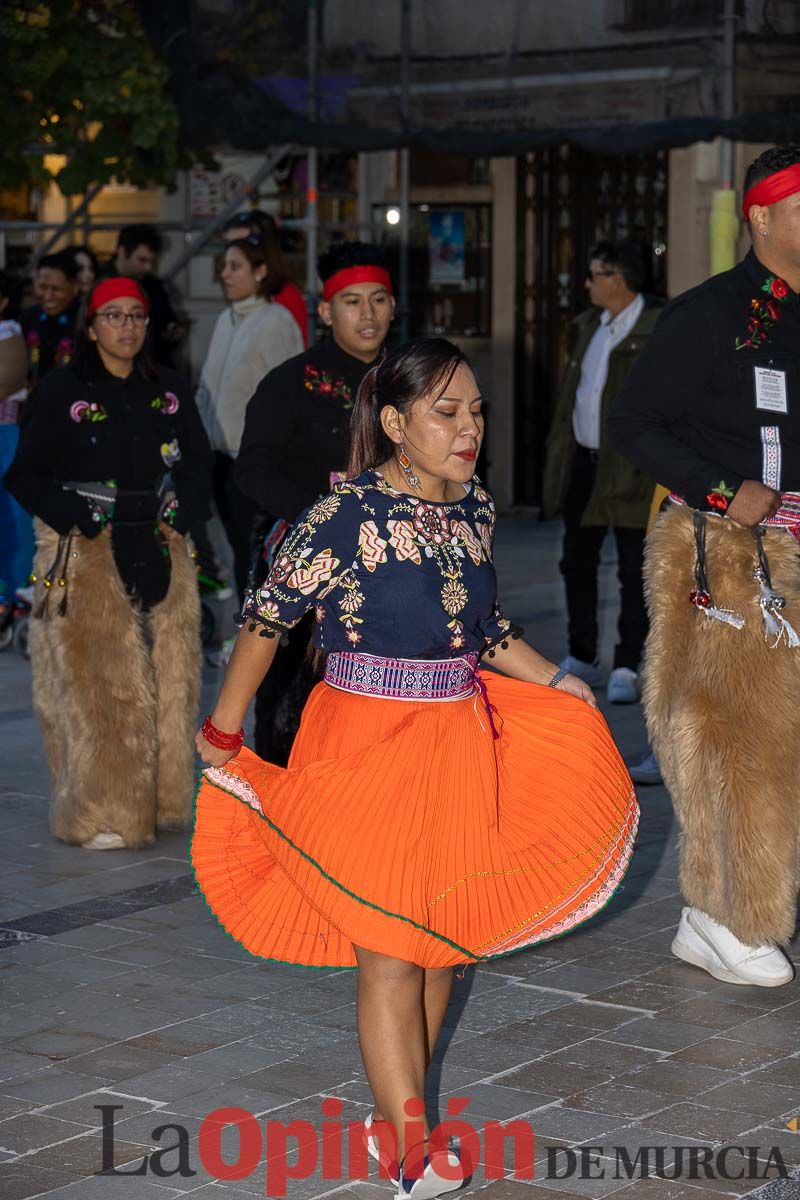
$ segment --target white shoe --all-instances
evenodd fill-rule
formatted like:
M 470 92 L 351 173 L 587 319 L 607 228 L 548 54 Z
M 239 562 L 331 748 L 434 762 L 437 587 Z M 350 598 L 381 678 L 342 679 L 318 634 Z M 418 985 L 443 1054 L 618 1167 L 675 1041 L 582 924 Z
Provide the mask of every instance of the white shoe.
M 625 667 L 619 667 L 612 670 L 607 685 L 607 698 L 610 703 L 624 704 L 635 703 L 639 701 L 638 678 L 637 672 Z
M 577 676 L 591 687 L 596 688 L 602 687 L 605 679 L 604 672 L 598 661 L 591 663 L 580 660 L 569 653 L 559 664 L 559 668 Z
M 794 970 L 790 962 L 780 949 L 772 945 L 751 946 L 739 941 L 732 932 L 697 908 L 685 907 L 682 911 L 681 921 L 671 948 L 674 955 L 682 960 L 705 970 L 716 979 L 733 984 L 775 987 L 790 983 L 794 977 Z
M 422 1173 L 416 1178 L 407 1177 L 400 1171 L 396 1196 L 398 1200 L 430 1200 L 456 1190 L 462 1186 L 465 1177 L 457 1170 L 461 1165 L 459 1155 L 452 1150 L 448 1150 L 447 1161 L 455 1174 L 454 1178 L 444 1178 L 435 1169 L 435 1164 L 425 1155 Z
M 379 1140 L 372 1132 L 374 1114 L 371 1110 L 364 1123 L 364 1138 L 367 1150 L 370 1156 L 380 1164 L 386 1164 L 393 1181 L 399 1184 L 399 1168 L 396 1164 L 392 1166 L 387 1163 L 388 1156 L 385 1151 L 381 1154 L 381 1144 Z
M 100 851 L 125 849 L 125 842 L 121 835 L 115 832 L 102 832 L 95 835 L 93 838 L 82 844 L 82 848 L 89 850 L 96 850 Z

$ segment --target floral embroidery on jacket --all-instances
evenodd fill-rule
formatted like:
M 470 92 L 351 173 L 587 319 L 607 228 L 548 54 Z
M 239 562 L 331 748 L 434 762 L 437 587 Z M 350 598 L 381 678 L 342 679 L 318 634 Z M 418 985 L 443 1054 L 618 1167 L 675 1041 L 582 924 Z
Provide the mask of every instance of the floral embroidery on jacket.
M 315 394 L 326 396 L 340 400 L 344 409 L 348 410 L 352 408 L 354 403 L 350 386 L 342 377 L 335 378 L 325 371 L 308 362 L 304 369 L 304 383 L 305 389 Z
M 747 328 L 747 337 L 743 339 L 737 336 L 735 344 L 736 351 L 746 348 L 755 349 L 769 341 L 771 332 L 781 315 L 780 305 L 786 301 L 790 289 L 782 278 L 770 274 L 760 289 L 768 298 L 753 297 L 750 304 L 750 315 Z
M 735 496 L 735 491 L 727 485 L 725 481 L 722 480 L 712 487 L 711 491 L 707 494 L 706 499 L 709 506 L 719 511 L 724 511 L 728 508 L 730 500 Z
M 160 452 L 162 460 L 169 470 L 178 463 L 182 456 L 177 438 L 167 443 L 163 443 L 160 448 Z
M 70 406 L 69 413 L 71 419 L 76 423 L 89 422 L 100 422 L 108 419 L 108 414 L 103 405 L 97 402 L 77 401 Z
M 163 397 L 159 395 L 154 397 L 151 401 L 151 408 L 167 415 L 172 415 L 178 411 L 180 405 L 177 395 L 170 391 L 166 391 Z

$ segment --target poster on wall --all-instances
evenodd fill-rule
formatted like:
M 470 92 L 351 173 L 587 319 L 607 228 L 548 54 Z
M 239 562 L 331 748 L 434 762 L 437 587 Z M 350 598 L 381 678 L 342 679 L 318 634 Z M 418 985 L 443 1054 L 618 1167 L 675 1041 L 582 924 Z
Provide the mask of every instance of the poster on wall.
M 238 196 L 242 196 L 244 201 L 248 185 L 245 177 L 236 171 L 214 172 L 195 168 L 190 173 L 190 199 L 192 219 L 203 219 L 217 216 L 230 201 Z
M 463 211 L 439 211 L 430 213 L 428 223 L 429 249 L 429 283 L 434 284 L 463 284 L 465 277 L 465 215 Z

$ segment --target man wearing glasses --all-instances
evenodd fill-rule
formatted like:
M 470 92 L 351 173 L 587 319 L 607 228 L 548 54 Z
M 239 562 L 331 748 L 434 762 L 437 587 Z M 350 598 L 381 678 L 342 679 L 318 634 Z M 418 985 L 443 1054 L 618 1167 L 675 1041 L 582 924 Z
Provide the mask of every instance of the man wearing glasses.
M 592 308 L 577 317 L 575 342 L 556 405 L 547 445 L 543 506 L 545 517 L 562 516 L 565 528 L 560 568 L 565 582 L 568 623 L 568 653 L 560 665 L 594 687 L 602 687 L 606 677 L 598 658 L 598 569 L 602 544 L 608 528 L 613 528 L 617 547 L 620 606 L 617 646 L 606 690 L 611 703 L 634 703 L 639 698 L 638 669 L 648 626 L 642 584 L 644 536 L 654 485 L 651 479 L 616 453 L 605 441 L 605 423 L 610 406 L 655 327 L 661 304 L 643 296 L 644 266 L 641 248 L 633 243 L 598 242 L 592 249 L 585 285 Z

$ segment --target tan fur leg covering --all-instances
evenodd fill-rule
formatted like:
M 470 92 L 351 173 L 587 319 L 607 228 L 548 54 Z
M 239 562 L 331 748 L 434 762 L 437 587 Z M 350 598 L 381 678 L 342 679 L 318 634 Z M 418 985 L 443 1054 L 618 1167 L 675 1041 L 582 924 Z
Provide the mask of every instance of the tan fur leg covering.
M 62 617 L 56 610 L 65 593 L 58 586 L 51 588 L 45 617 L 31 619 L 31 651 L 34 703 L 42 728 L 53 781 L 50 828 L 63 841 L 81 843 L 106 830 L 119 833 L 130 847 L 153 840 L 156 803 L 155 709 L 151 666 L 139 619 L 125 593 L 114 563 L 109 535 L 104 533 L 94 540 L 75 536 L 67 569 L 67 613 Z M 55 557 L 59 537 L 50 528 L 37 521 L 36 606 L 44 596 L 42 579 Z
M 194 790 L 195 732 L 199 703 L 201 674 L 200 603 L 195 564 L 189 543 L 181 539 L 170 541 L 172 572 L 169 591 L 163 602 L 156 606 L 150 615 L 150 627 L 157 702 L 158 747 L 157 820 L 159 826 L 186 824 L 190 820 Z
M 795 928 L 800 868 L 800 648 L 772 647 L 764 635 L 758 584 L 751 576 L 758 559 L 752 533 L 721 519 L 707 519 L 708 583 L 716 605 L 745 617 L 745 627 L 740 630 L 707 617 L 688 600 L 694 586 L 695 545 L 691 511 L 675 505 L 661 515 L 648 538 L 645 559 L 645 587 L 651 623 L 645 654 L 644 703 L 649 734 L 681 826 L 681 882 L 686 901 L 710 915 L 748 944 L 787 942 Z M 800 632 L 800 547 L 789 533 L 775 530 L 763 538 L 775 590 L 787 599 L 784 615 Z

